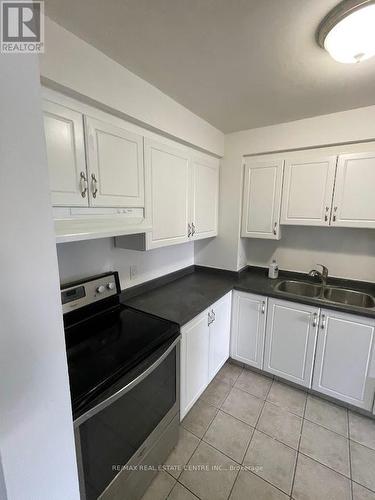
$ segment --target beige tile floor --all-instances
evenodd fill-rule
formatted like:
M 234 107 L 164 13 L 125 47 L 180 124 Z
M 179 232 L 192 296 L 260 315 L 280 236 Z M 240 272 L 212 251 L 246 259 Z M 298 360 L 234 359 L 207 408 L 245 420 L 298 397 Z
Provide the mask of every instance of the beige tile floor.
M 144 496 L 144 500 L 228 500 L 358 500 L 375 500 L 375 421 L 289 386 L 228 362 L 221 370 L 182 422 L 179 442 L 167 461 L 165 469 L 158 474 Z

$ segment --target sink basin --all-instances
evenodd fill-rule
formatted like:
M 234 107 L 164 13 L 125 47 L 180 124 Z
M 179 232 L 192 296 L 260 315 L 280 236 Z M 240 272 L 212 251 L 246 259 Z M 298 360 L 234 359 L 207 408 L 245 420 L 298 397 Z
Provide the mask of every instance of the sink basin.
M 281 292 L 308 297 L 311 297 L 315 298 L 319 296 L 321 292 L 322 288 L 321 286 L 303 282 L 288 280 L 286 280 L 281 282 L 276 285 L 275 289 Z
M 371 308 L 375 308 L 375 300 L 371 295 L 361 292 L 348 289 L 326 286 L 323 291 L 322 285 L 290 280 L 283 280 L 275 286 L 275 290 L 292 295 L 323 299 L 332 302 L 371 309 Z
M 324 291 L 324 298 L 330 301 L 349 305 L 367 308 L 371 308 L 375 307 L 375 301 L 373 297 L 365 293 L 355 291 L 351 290 L 331 287 L 327 287 Z

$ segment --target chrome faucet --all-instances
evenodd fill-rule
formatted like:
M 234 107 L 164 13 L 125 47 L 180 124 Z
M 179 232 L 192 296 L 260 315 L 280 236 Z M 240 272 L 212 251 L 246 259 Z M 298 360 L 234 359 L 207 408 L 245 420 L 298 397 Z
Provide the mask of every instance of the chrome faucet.
M 321 266 L 322 267 L 322 271 L 321 272 L 315 269 L 311 270 L 308 274 L 309 276 L 320 279 L 322 283 L 322 286 L 325 287 L 327 283 L 328 275 L 328 268 L 325 266 L 321 264 L 317 264 L 317 266 Z

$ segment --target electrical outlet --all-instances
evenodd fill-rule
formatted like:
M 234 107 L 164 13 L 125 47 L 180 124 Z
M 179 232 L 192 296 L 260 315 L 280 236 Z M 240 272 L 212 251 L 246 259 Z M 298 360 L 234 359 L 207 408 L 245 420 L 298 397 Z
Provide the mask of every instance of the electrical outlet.
M 135 265 L 130 265 L 129 271 L 130 279 L 131 280 L 137 279 L 136 278 L 138 273 L 137 266 Z

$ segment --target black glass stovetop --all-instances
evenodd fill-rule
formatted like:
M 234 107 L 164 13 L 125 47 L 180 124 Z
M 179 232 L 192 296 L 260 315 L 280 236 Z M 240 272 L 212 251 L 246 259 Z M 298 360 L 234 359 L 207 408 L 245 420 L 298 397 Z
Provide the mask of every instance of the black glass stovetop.
M 127 307 L 120 303 L 104 311 L 65 327 L 70 385 L 73 409 L 73 413 L 82 408 L 104 391 L 148 356 L 154 352 L 163 344 L 179 335 L 179 325 Z

